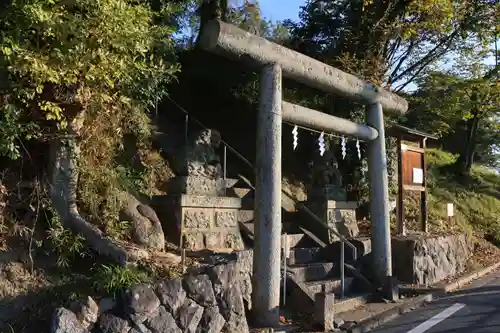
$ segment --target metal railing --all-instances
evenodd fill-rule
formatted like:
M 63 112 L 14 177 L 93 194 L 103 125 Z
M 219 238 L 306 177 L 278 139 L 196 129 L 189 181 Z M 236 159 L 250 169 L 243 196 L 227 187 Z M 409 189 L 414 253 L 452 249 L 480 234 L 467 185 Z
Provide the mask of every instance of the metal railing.
M 291 196 L 285 191 L 282 188 L 282 193 L 294 202 L 296 208 L 303 211 L 323 227 L 331 231 L 334 235 L 338 237 L 341 243 L 340 260 L 341 298 L 344 298 L 345 294 L 345 269 L 346 265 L 345 260 L 345 245 L 351 248 L 353 255 L 353 259 L 357 261 L 357 247 L 342 235 L 334 228 L 326 223 L 302 203 Z M 255 166 L 246 158 L 234 148 L 222 139 L 220 141 L 223 146 L 223 178 L 225 183 L 227 175 L 227 152 L 228 150 L 246 164 L 255 172 Z M 181 111 L 185 114 L 185 140 L 187 145 L 188 135 L 188 123 L 190 119 L 203 129 L 210 129 L 204 125 L 204 124 L 194 117 L 190 116 L 187 110 L 186 110 L 172 99 L 168 96 L 166 97 Z M 251 182 L 242 176 L 238 175 L 251 189 L 255 191 L 255 188 Z M 225 186 L 225 191 L 227 190 Z

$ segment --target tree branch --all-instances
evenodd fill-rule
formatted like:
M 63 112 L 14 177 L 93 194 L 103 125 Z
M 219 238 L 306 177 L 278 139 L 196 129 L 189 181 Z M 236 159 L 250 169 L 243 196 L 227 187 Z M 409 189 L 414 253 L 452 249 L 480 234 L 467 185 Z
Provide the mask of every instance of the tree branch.
M 414 39 L 412 39 L 409 46 L 406 51 L 404 55 L 400 57 L 398 63 L 394 69 L 389 77 L 388 82 L 388 84 L 392 84 L 395 80 L 394 77 L 404 63 L 412 53 L 413 50 L 417 44 Z
M 454 38 L 458 35 L 459 29 L 456 29 L 454 32 L 445 38 L 439 43 L 423 57 L 418 61 L 404 70 L 403 72 L 393 77 L 392 82 L 398 81 L 419 67 L 422 67 L 416 72 L 420 73 L 423 66 L 427 66 L 429 64 L 438 57 L 443 55 L 447 51 L 451 44 Z M 438 50 L 443 47 L 445 45 L 445 50 L 437 54 Z M 412 80 L 415 76 L 417 75 L 412 75 Z

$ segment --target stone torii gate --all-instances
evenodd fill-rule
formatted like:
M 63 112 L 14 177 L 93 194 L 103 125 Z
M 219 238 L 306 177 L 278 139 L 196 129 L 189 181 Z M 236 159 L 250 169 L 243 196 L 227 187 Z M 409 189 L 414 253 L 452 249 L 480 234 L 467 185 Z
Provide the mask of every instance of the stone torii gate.
M 279 319 L 280 282 L 281 188 L 282 122 L 285 121 L 322 131 L 357 137 L 368 142 L 368 159 L 371 201 L 373 266 L 376 270 L 377 277 L 381 284 L 389 281 L 392 275 L 387 163 L 385 141 L 383 110 L 404 114 L 408 108 L 407 100 L 333 67 L 221 21 L 215 20 L 207 23 L 197 43 L 204 49 L 233 59 L 244 61 L 247 65 L 261 71 L 260 103 L 258 115 L 255 212 L 256 220 L 254 254 L 254 265 L 252 303 L 253 314 L 262 324 L 275 326 Z M 336 94 L 367 105 L 366 116 L 367 125 L 358 124 L 351 121 L 282 101 L 282 75 L 323 91 Z

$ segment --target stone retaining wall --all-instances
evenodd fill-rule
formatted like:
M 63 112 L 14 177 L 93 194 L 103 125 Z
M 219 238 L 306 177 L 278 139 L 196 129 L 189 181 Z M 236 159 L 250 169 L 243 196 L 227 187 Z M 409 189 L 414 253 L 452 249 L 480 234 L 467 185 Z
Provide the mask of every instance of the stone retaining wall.
M 473 250 L 473 244 L 471 239 L 464 234 L 459 234 L 455 235 L 392 237 L 393 269 L 393 275 L 397 277 L 401 282 L 412 284 L 427 285 L 435 283 L 452 276 L 462 273 L 466 268 L 468 259 L 472 256 Z
M 214 257 L 195 273 L 189 274 L 182 278 L 165 279 L 152 284 L 140 284 L 130 287 L 119 300 L 103 299 L 98 304 L 90 298 L 72 305 L 71 309 L 59 308 L 54 312 L 51 333 L 87 333 L 91 332 L 108 333 L 199 333 L 203 332 L 214 333 L 246 333 L 250 331 L 245 314 L 250 304 L 251 286 L 250 280 L 252 257 L 252 251 L 243 251 L 229 255 Z

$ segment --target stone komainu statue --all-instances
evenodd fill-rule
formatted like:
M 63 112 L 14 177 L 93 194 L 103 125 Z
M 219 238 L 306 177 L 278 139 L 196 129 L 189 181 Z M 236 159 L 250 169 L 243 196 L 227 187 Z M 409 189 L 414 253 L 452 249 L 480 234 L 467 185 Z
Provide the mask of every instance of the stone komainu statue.
M 221 142 L 221 137 L 218 131 L 211 129 L 204 129 L 199 132 L 187 146 L 182 149 L 177 155 L 174 171 L 177 175 L 188 176 L 200 176 L 215 179 L 222 178 L 222 169 L 219 156 L 216 151 L 219 147 Z
M 312 183 L 319 186 L 330 185 L 340 188 L 342 187 L 343 180 L 342 175 L 338 167 L 338 162 L 334 155 L 334 152 L 330 150 L 326 150 L 324 156 L 321 158 L 316 158 L 313 165 L 312 176 Z
M 329 200 L 346 200 L 345 190 L 343 184 L 343 178 L 339 169 L 338 162 L 332 149 L 326 149 L 324 156 L 314 158 L 311 174 L 309 193 L 310 197 L 313 198 L 326 196 Z

